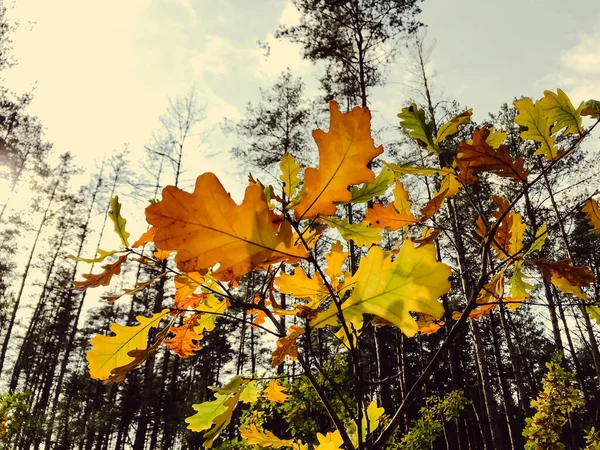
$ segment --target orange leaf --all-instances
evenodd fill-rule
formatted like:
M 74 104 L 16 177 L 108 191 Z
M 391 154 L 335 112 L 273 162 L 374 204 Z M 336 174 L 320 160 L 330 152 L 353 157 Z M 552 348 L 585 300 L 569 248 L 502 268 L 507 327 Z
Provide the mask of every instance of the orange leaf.
M 282 403 L 287 399 L 288 395 L 284 393 L 285 388 L 280 385 L 277 379 L 273 379 L 265 389 L 263 392 L 263 397 L 267 399 L 275 402 Z
M 204 280 L 198 272 L 193 272 L 189 273 L 185 273 L 174 277 L 174 282 L 176 290 L 174 307 L 183 310 L 190 306 L 194 309 L 202 298 L 202 296 L 198 296 L 194 294 L 195 290 L 202 284 Z
M 432 334 L 438 331 L 444 324 L 444 322 L 437 319 L 435 317 L 425 313 L 415 313 L 417 316 L 417 324 L 419 328 L 418 331 L 423 334 Z
M 309 168 L 305 170 L 305 195 L 301 197 L 299 203 L 295 209 L 295 215 L 297 219 L 304 219 L 313 218 L 319 215 L 328 216 L 334 214 L 336 210 L 335 202 L 345 202 L 351 200 L 352 196 L 348 190 L 348 186 L 364 183 L 374 183 L 375 175 L 371 169 L 367 167 L 368 163 L 384 151 L 382 146 L 376 147 L 370 133 L 371 114 L 368 108 L 355 107 L 351 112 L 344 114 L 340 112 L 336 103 L 331 100 L 330 105 L 330 127 L 327 133 L 321 130 L 312 131 L 319 150 L 319 169 Z
M 279 338 L 277 342 L 277 348 L 272 356 L 272 367 L 276 367 L 283 363 L 286 357 L 289 356 L 291 360 L 296 360 L 298 357 L 298 351 L 296 343 L 296 338 L 304 333 L 304 328 L 293 325 L 290 328 L 290 332 L 288 336 Z
M 283 261 L 295 262 L 307 255 L 300 246 L 294 244 L 294 235 L 288 222 L 279 225 L 278 217 L 270 210 L 261 188 L 256 185 L 247 186 L 243 203 L 239 206 L 233 201 L 214 174 L 206 173 L 197 178 L 194 193 L 188 193 L 172 186 L 165 187 L 162 201 L 146 208 L 147 221 L 156 227 L 155 243 L 160 248 L 179 249 L 175 261 L 179 269 L 185 272 L 204 271 L 219 263 L 219 268 L 212 275 L 219 280 L 233 280 L 256 268 Z
M 195 332 L 194 328 L 198 326 L 198 318 L 202 315 L 197 313 L 185 319 L 183 325 L 178 327 L 174 327 L 170 330 L 176 335 L 174 337 L 164 342 L 174 353 L 183 358 L 193 355 L 195 351 L 202 348 L 192 341 L 202 339 L 203 335 Z
M 146 232 L 142 234 L 142 236 L 130 247 L 132 248 L 136 248 L 147 244 L 148 243 L 153 241 L 156 232 L 156 228 L 152 227 L 150 227 Z
M 475 131 L 473 137 L 473 145 L 469 144 L 464 141 L 459 144 L 459 153 L 457 157 L 457 161 L 469 162 L 469 169 L 481 172 L 491 172 L 502 177 L 511 178 L 513 182 L 526 181 L 528 173 L 523 170 L 524 161 L 522 157 L 514 161 L 510 157 L 507 146 L 501 145 L 496 150 L 485 141 L 491 132 L 487 126 Z
M 82 274 L 86 281 L 71 281 L 77 291 L 85 291 L 86 289 L 91 287 L 108 286 L 113 275 L 117 275 L 121 273 L 121 266 L 127 259 L 127 255 L 123 255 L 114 263 L 102 266 L 103 272 L 99 274 Z
M 408 198 L 408 194 L 402 183 L 398 181 L 394 190 L 394 202 L 389 204 L 385 207 L 379 204 L 374 204 L 373 207 L 368 209 L 366 215 L 366 219 L 372 223 L 376 227 L 381 228 L 388 227 L 390 231 L 394 231 L 417 222 L 410 210 L 411 204 Z
M 600 210 L 597 202 L 591 198 L 585 201 L 585 205 L 582 210 L 586 214 L 586 218 L 591 226 L 593 227 L 592 230 L 597 233 L 600 233 Z
M 342 266 L 347 258 L 348 256 L 348 252 L 344 252 L 342 244 L 339 240 L 333 244 L 330 252 L 325 257 L 327 263 L 327 267 L 324 272 L 329 276 L 331 285 L 334 290 L 336 290 L 339 284 L 339 277 L 343 275 Z

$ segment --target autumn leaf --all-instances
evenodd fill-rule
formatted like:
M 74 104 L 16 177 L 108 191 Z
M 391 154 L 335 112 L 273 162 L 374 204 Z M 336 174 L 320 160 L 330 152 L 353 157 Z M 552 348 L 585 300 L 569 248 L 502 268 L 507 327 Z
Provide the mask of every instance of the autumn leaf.
M 409 136 L 415 138 L 420 146 L 437 155 L 441 153 L 439 146 L 435 143 L 433 138 L 434 126 L 433 121 L 427 121 L 425 117 L 425 111 L 418 108 L 416 104 L 412 103 L 409 107 L 403 108 L 401 113 L 397 115 L 400 119 L 400 126 L 409 131 Z
M 339 279 L 343 274 L 342 266 L 348 257 L 348 252 L 344 251 L 341 241 L 337 241 L 332 246 L 331 250 L 325 257 L 328 266 L 325 269 L 325 274 L 329 277 L 331 286 L 336 291 L 340 283 Z
M 85 281 L 71 281 L 75 288 L 75 289 L 82 292 L 89 288 L 109 285 L 113 275 L 117 275 L 121 273 L 121 266 L 127 259 L 128 255 L 122 255 L 116 262 L 102 266 L 103 272 L 99 274 L 84 274 L 82 275 Z
M 466 111 L 453 117 L 450 121 L 439 127 L 435 141 L 435 144 L 439 144 L 439 142 L 445 140 L 449 137 L 457 132 L 459 126 L 465 124 L 470 123 L 472 114 L 472 107 Z
M 375 430 L 376 430 L 379 425 L 380 419 L 385 411 L 383 407 L 378 407 L 376 402 L 372 401 L 366 409 L 366 417 L 362 416 L 361 426 L 363 439 Z M 359 438 L 355 421 L 351 423 L 347 428 L 347 429 L 351 442 L 358 448 Z M 339 439 L 336 437 L 333 443 L 338 443 Z
M 175 336 L 168 340 L 164 341 L 164 344 L 168 346 L 171 350 L 181 358 L 185 358 L 194 355 L 194 352 L 201 349 L 201 347 L 195 344 L 193 340 L 201 340 L 204 335 L 196 333 L 195 329 L 198 325 L 198 320 L 201 314 L 194 314 L 189 317 L 184 319 L 184 323 L 178 327 L 172 327 L 171 330 Z
M 456 158 L 457 160 L 469 163 L 469 168 L 475 171 L 484 172 L 490 172 L 502 177 L 510 178 L 513 182 L 526 181 L 528 173 L 523 169 L 524 162 L 523 158 L 519 158 L 515 161 L 510 157 L 507 146 L 501 145 L 495 150 L 486 140 L 490 133 L 488 127 L 484 127 L 474 131 L 473 139 L 473 143 L 469 144 L 463 141 L 459 145 L 459 153 Z
M 553 125 L 550 131 L 555 133 L 566 127 L 564 134 L 580 134 L 582 131 L 582 125 L 581 112 L 585 106 L 583 101 L 576 110 L 567 95 L 558 87 L 557 93 L 547 90 L 544 91 L 544 97 L 539 102 L 542 111 Z
M 317 432 L 317 437 L 319 444 L 313 450 L 342 450 L 343 440 L 338 429 L 332 432 L 329 432 L 325 435 Z
M 149 243 L 154 241 L 155 234 L 156 232 L 156 228 L 152 227 L 150 227 L 147 231 L 142 234 L 138 240 L 136 240 L 134 244 L 132 244 L 131 248 L 137 248 L 145 245 Z
M 277 379 L 273 379 L 266 387 L 263 392 L 263 397 L 271 401 L 279 403 L 284 403 L 288 396 L 288 395 L 284 393 L 285 389 L 279 383 Z
M 137 316 L 136 320 L 140 323 L 135 326 L 125 326 L 115 323 L 111 324 L 110 331 L 116 335 L 112 336 L 96 335 L 91 341 L 92 348 L 87 354 L 86 358 L 89 363 L 90 376 L 93 378 L 104 380 L 110 376 L 113 369 L 126 365 L 135 359 L 127 354 L 132 350 L 142 350 L 146 348 L 148 343 L 147 340 L 150 329 L 157 327 L 161 320 L 165 318 L 169 313 L 169 309 L 165 309 L 161 312 L 155 314 L 151 317 Z
M 214 330 L 218 316 L 224 314 L 230 306 L 229 300 L 225 299 L 220 300 L 214 295 L 211 294 L 206 296 L 202 303 L 195 308 L 195 311 L 202 315 L 197 319 L 194 331 L 199 334 L 209 332 Z
M 296 338 L 304 333 L 305 329 L 292 324 L 290 328 L 290 332 L 288 336 L 279 338 L 277 342 L 277 348 L 272 356 L 272 367 L 276 367 L 283 363 L 286 357 L 289 356 L 291 360 L 297 360 L 298 356 L 298 350 L 296 344 Z
M 146 281 L 136 283 L 135 288 L 131 289 L 123 289 L 123 292 L 120 294 L 115 294 L 107 296 L 102 296 L 101 298 L 110 301 L 108 302 L 113 302 L 126 295 L 133 295 L 144 290 L 147 287 L 160 278 L 166 275 L 166 273 L 159 273 L 158 275 Z
M 600 306 L 586 306 L 586 309 L 591 318 L 595 320 L 598 325 L 600 325 Z
M 284 193 L 289 200 L 293 197 L 295 192 L 301 181 L 299 177 L 300 169 L 300 165 L 296 161 L 292 155 L 286 152 L 283 156 L 279 166 L 282 173 L 279 179 L 283 182 L 284 188 Z
M 448 266 L 436 260 L 436 249 L 431 245 L 415 248 L 411 242 L 406 241 L 393 262 L 390 257 L 386 258 L 383 250 L 377 247 L 372 247 L 366 257 L 362 257 L 358 270 L 354 276 L 354 289 L 350 297 L 342 305 L 342 312 L 346 321 L 357 323 L 362 322 L 362 314 L 377 315 L 389 321 L 399 328 L 408 336 L 413 336 L 418 330 L 418 326 L 409 312 L 423 312 L 440 319 L 444 311 L 442 305 L 438 302 L 438 298 L 449 291 L 450 285 L 448 278 L 452 272 Z M 337 311 L 334 304 L 310 323 L 313 328 L 337 323 Z
M 175 261 L 179 269 L 184 272 L 205 271 L 218 263 L 220 267 L 212 274 L 217 280 L 232 280 L 241 276 L 255 268 L 282 261 L 295 262 L 308 255 L 299 245 L 294 244 L 295 240 L 289 223 L 285 222 L 280 227 L 276 215 L 270 210 L 260 186 L 252 185 L 247 187 L 245 197 L 241 205 L 237 205 L 229 196 L 215 175 L 211 173 L 206 173 L 197 178 L 194 192 L 190 194 L 172 186 L 165 187 L 162 201 L 146 208 L 147 221 L 157 228 L 155 243 L 159 249 L 179 249 Z
M 246 403 L 252 403 L 256 402 L 259 398 L 261 393 L 262 393 L 263 389 L 257 386 L 257 380 L 250 380 L 246 385 L 240 395 L 239 401 Z
M 535 153 L 542 155 L 548 160 L 555 160 L 563 153 L 555 146 L 555 140 L 550 130 L 552 124 L 551 121 L 545 113 L 543 104 L 539 101 L 534 104 L 531 98 L 525 98 L 515 102 L 515 107 L 519 112 L 515 119 L 515 123 L 528 128 L 519 135 L 524 139 L 529 139 L 537 142 L 541 144 L 540 148 Z
M 401 166 L 394 163 L 390 163 L 384 162 L 384 166 L 389 169 L 393 172 L 395 177 L 398 178 L 405 174 L 426 176 L 429 175 L 439 174 L 442 175 L 448 174 L 452 174 L 455 172 L 450 168 L 435 168 L 423 167 Z
M 486 283 L 480 292 L 476 302 L 478 306 L 470 312 L 468 318 L 477 320 L 478 319 L 485 316 L 498 306 L 498 303 L 503 300 L 505 287 L 504 281 L 505 269 L 503 269 L 493 276 L 489 283 Z M 459 320 L 463 313 L 461 312 L 456 312 L 452 315 L 454 320 Z
M 593 232 L 600 233 L 600 209 L 598 203 L 594 199 L 590 198 L 586 201 L 582 210 L 586 215 L 585 217 L 591 227 Z
M 589 100 L 584 103 L 584 106 L 581 112 L 581 116 L 589 116 L 593 119 L 600 119 L 600 101 L 594 100 Z
M 352 198 L 347 202 L 343 203 L 364 203 L 369 201 L 378 196 L 383 195 L 394 180 L 394 175 L 392 171 L 386 168 L 385 167 L 375 179 L 374 183 L 365 183 L 359 187 L 353 187 L 351 190 L 351 194 Z
M 352 199 L 351 193 L 347 190 L 348 186 L 364 183 L 373 183 L 375 179 L 374 172 L 366 166 L 377 156 L 383 152 L 383 146 L 375 147 L 370 132 L 371 115 L 368 108 L 355 107 L 351 112 L 344 114 L 340 112 L 336 103 L 332 101 L 330 105 L 331 118 L 329 131 L 315 130 L 313 135 L 319 150 L 319 169 L 310 168 L 306 169 L 304 180 L 305 191 L 294 211 L 297 220 L 313 218 L 318 215 L 327 216 L 334 214 L 336 210 L 335 202 L 343 202 Z
M 91 264 L 94 263 L 98 263 L 103 262 L 106 258 L 122 252 L 117 250 L 107 251 L 98 248 L 96 252 L 99 256 L 95 258 L 91 259 L 79 257 L 72 255 L 68 255 L 67 257 L 72 260 L 76 261 L 80 261 Z
M 128 239 L 130 235 L 125 229 L 126 224 L 126 220 L 121 215 L 121 205 L 118 200 L 118 196 L 115 196 L 110 203 L 110 209 L 108 213 L 108 216 L 114 224 L 114 230 L 120 238 L 122 243 L 125 247 L 129 247 Z
M 352 240 L 356 245 L 368 247 L 377 243 L 381 240 L 380 231 L 382 230 L 375 228 L 371 228 L 368 220 L 357 224 L 350 224 L 347 219 L 337 219 L 333 217 L 329 217 L 325 218 L 323 217 L 319 219 L 337 229 L 344 240 L 348 241 Z
M 523 302 L 527 300 L 531 295 L 530 291 L 534 290 L 534 286 L 524 280 L 528 278 L 522 270 L 523 261 L 516 261 L 513 270 L 513 274 L 510 281 L 511 285 L 507 300 L 509 307 L 514 310 Z
M 290 440 L 284 440 L 277 438 L 271 431 L 261 432 L 254 424 L 250 424 L 249 428 L 241 427 L 239 428 L 241 437 L 246 439 L 248 444 L 253 445 L 258 445 L 262 447 L 271 447 L 273 448 L 290 447 L 294 445 L 294 441 Z
M 411 204 L 408 197 L 408 194 L 401 181 L 397 181 L 396 186 L 393 191 L 394 197 L 394 202 L 389 204 L 385 207 L 378 203 L 374 204 L 372 208 L 368 208 L 365 217 L 374 227 L 381 228 L 388 228 L 391 232 L 418 222 L 410 210 Z
M 581 287 L 586 287 L 592 284 L 596 278 L 589 268 L 584 266 L 573 266 L 570 259 L 566 259 L 554 262 L 539 259 L 529 261 L 536 265 L 540 270 L 545 280 L 552 283 L 563 292 L 572 294 L 584 300 L 589 300 L 588 296 L 581 291 Z
M 175 296 L 174 308 L 184 310 L 191 306 L 194 309 L 201 297 L 194 295 L 197 288 L 203 284 L 204 280 L 201 274 L 197 272 L 192 272 L 190 273 L 184 273 L 180 275 L 176 275 L 174 278 L 174 282 L 176 291 Z
M 430 244 L 438 238 L 442 231 L 440 228 L 436 228 L 424 227 L 420 238 L 416 239 L 412 239 L 413 243 L 417 244 L 417 247 L 420 247 L 424 245 Z
M 527 256 L 536 251 L 541 251 L 546 240 L 548 236 L 547 227 L 545 222 L 538 230 L 532 242 L 529 246 L 528 250 L 524 251 L 523 257 Z
M 323 300 L 329 296 L 329 292 L 325 286 L 319 274 L 315 274 L 312 279 L 307 276 L 301 267 L 296 266 L 292 275 L 286 273 L 282 273 L 276 278 L 274 282 L 277 287 L 279 292 L 283 294 L 288 294 L 298 298 L 316 301 Z

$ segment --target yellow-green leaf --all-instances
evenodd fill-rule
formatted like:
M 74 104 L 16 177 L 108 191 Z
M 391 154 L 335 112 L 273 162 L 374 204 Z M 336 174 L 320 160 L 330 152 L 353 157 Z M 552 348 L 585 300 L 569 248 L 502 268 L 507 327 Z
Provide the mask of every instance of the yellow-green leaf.
M 246 439 L 248 444 L 253 445 L 258 445 L 262 447 L 271 447 L 273 448 L 290 447 L 294 446 L 294 441 L 290 440 L 283 440 L 276 437 L 271 431 L 259 431 L 255 424 L 250 424 L 250 428 L 239 427 L 241 437 Z
M 126 220 L 121 215 L 121 205 L 118 200 L 118 196 L 115 196 L 110 203 L 110 209 L 107 216 L 111 219 L 114 224 L 114 230 L 120 238 L 122 243 L 125 247 L 129 247 L 128 239 L 130 235 L 125 229 L 126 224 Z
M 579 107 L 576 110 L 567 95 L 558 87 L 557 93 L 548 90 L 544 91 L 544 97 L 539 102 L 544 113 L 548 118 L 550 123 L 554 123 L 551 130 L 554 133 L 566 127 L 564 134 L 578 134 L 582 132 L 582 125 L 581 112 L 584 107 L 584 102 L 580 103 Z
M 450 267 L 436 260 L 436 251 L 434 245 L 426 245 L 415 249 L 411 241 L 406 241 L 393 262 L 379 247 L 372 247 L 366 256 L 361 259 L 359 268 L 353 278 L 354 289 L 349 299 L 342 304 L 342 311 L 346 321 L 360 323 L 363 314 L 372 314 L 387 320 L 399 328 L 408 336 L 413 336 L 418 330 L 418 325 L 409 312 L 420 312 L 428 314 L 438 319 L 443 315 L 444 310 L 438 298 L 449 291 L 450 285 L 448 278 L 451 273 Z M 310 324 L 314 327 L 322 327 L 329 324 L 333 325 L 337 323 L 337 312 L 333 304 L 328 311 L 320 314 Z
M 546 239 L 548 236 L 547 227 L 545 222 L 538 230 L 534 239 L 528 250 L 524 253 L 523 257 L 524 257 L 536 251 L 541 251 Z
M 337 229 L 340 233 L 343 239 L 347 241 L 353 240 L 356 245 L 369 247 L 374 244 L 375 244 L 381 240 L 381 236 L 379 234 L 381 230 L 376 228 L 371 228 L 367 222 L 362 222 L 358 224 L 350 224 L 347 219 L 338 219 L 331 217 L 321 218 L 320 220 Z
M 192 405 L 193 408 L 197 413 L 185 419 L 185 422 L 189 424 L 187 428 L 193 431 L 197 432 L 209 429 L 212 427 L 214 418 L 224 413 L 227 409 L 224 404 L 230 396 L 216 393 L 214 400 Z
M 67 255 L 68 258 L 76 261 L 80 261 L 91 264 L 94 263 L 98 263 L 103 262 L 106 258 L 115 254 L 120 253 L 120 251 L 114 250 L 110 251 L 106 251 L 99 248 L 96 252 L 99 256 L 95 258 L 90 259 L 79 257 L 72 255 Z
M 436 155 L 440 155 L 440 148 L 434 141 L 433 135 L 434 129 L 434 123 L 431 121 L 427 121 L 425 117 L 425 111 L 418 108 L 414 102 L 409 107 L 403 108 L 402 111 L 398 116 L 401 120 L 400 125 L 403 129 L 409 130 L 409 135 L 417 140 L 420 146 L 427 149 Z
M 435 141 L 436 144 L 446 139 L 457 132 L 460 125 L 470 123 L 472 114 L 472 107 L 466 111 L 453 117 L 450 121 L 439 127 Z
M 280 165 L 280 168 L 282 172 L 280 178 L 284 185 L 284 192 L 287 198 L 291 199 L 300 183 L 299 172 L 300 174 L 300 165 L 296 161 L 292 155 L 286 152 L 282 158 Z
M 250 380 L 241 393 L 239 400 L 246 403 L 252 403 L 256 402 L 259 398 L 261 393 L 262 393 L 263 389 L 257 386 L 257 380 Z
M 523 263 L 520 259 L 514 263 L 513 274 L 511 278 L 511 286 L 507 302 L 523 302 L 531 296 L 530 291 L 534 290 L 534 286 L 525 281 L 525 278 L 529 278 L 523 273 L 521 268 Z M 509 303 L 509 307 L 512 309 L 516 309 L 519 305 L 519 303 Z
M 453 168 L 433 168 L 421 167 L 401 166 L 397 164 L 384 162 L 385 167 L 389 168 L 393 172 L 395 177 L 398 178 L 405 174 L 420 175 L 424 176 L 438 174 L 454 174 Z
M 531 98 L 525 98 L 515 103 L 515 107 L 519 112 L 515 119 L 515 123 L 528 128 L 519 135 L 524 139 L 529 139 L 540 143 L 541 147 L 535 153 L 544 155 L 547 160 L 556 160 L 561 154 L 555 143 L 555 139 L 552 135 L 550 129 L 552 124 L 549 118 L 545 114 L 543 108 L 538 101 L 534 104 Z
M 364 203 L 370 201 L 375 197 L 384 194 L 388 188 L 394 181 L 394 175 L 392 171 L 386 168 L 384 168 L 380 174 L 375 179 L 374 183 L 365 183 L 359 187 L 354 187 L 351 189 L 352 199 L 348 202 L 355 203 Z
M 594 119 L 600 119 L 600 101 L 594 100 L 589 100 L 584 103 L 584 106 L 581 112 L 582 117 L 583 116 L 589 116 Z
M 111 324 L 110 329 L 116 335 L 112 336 L 96 335 L 91 341 L 92 348 L 87 354 L 86 358 L 89 363 L 90 376 L 93 378 L 104 380 L 110 376 L 113 369 L 124 366 L 134 360 L 134 357 L 127 355 L 131 350 L 147 348 L 148 333 L 151 328 L 156 328 L 161 320 L 168 315 L 170 309 L 165 309 L 161 312 L 155 314 L 151 317 L 137 316 L 136 319 L 140 324 L 133 326 L 125 326 L 115 323 Z
M 587 306 L 586 309 L 591 318 L 594 319 L 600 326 L 600 306 Z

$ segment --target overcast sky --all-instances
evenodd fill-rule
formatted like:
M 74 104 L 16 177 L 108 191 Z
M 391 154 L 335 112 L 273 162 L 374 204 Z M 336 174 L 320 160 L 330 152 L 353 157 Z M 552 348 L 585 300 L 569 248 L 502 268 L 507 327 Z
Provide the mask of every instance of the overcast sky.
M 6 75 L 9 86 L 20 93 L 37 86 L 31 112 L 39 115 L 57 151 L 70 151 L 78 155 L 78 164 L 90 166 L 105 153 L 128 143 L 135 159 L 158 125 L 158 116 L 164 112 L 169 97 L 181 95 L 194 84 L 207 106 L 208 119 L 202 126 L 214 129 L 202 150 L 217 157 L 206 158 L 199 154 L 186 176 L 191 180 L 204 171 L 216 171 L 227 188 L 236 192 L 242 182 L 226 155 L 233 140 L 223 137 L 218 125 L 224 117 L 240 119 L 248 102 L 258 100 L 258 87 L 269 88 L 279 73 L 287 67 L 305 79 L 313 93 L 318 69 L 301 59 L 299 46 L 273 39 L 278 25 L 295 23 L 299 15 L 289 0 L 106 0 L 98 3 L 85 0 L 19 0 L 8 13 L 21 24 L 14 40 L 14 53 L 20 63 Z M 521 94 L 541 98 L 544 89 L 563 88 L 575 102 L 600 97 L 600 2 L 596 0 L 504 0 L 500 2 L 481 0 L 424 0 L 420 20 L 427 25 L 427 40 L 436 42 L 430 69 L 436 73 L 437 93 L 474 109 L 478 121 Z M 374 92 L 371 103 L 375 124 L 396 124 L 395 114 L 408 102 L 402 58 L 388 73 L 388 84 Z M 269 42 L 271 53 L 267 60 L 257 41 Z

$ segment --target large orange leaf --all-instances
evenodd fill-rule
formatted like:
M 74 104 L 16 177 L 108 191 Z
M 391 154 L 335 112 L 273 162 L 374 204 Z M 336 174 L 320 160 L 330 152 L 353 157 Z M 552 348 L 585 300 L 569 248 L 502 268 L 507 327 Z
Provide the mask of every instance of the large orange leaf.
M 270 210 L 261 188 L 256 185 L 247 186 L 243 203 L 239 206 L 234 202 L 214 174 L 206 173 L 198 177 L 193 194 L 171 186 L 164 188 L 162 201 L 145 208 L 148 222 L 157 228 L 155 242 L 158 248 L 163 249 L 178 250 L 175 260 L 179 269 L 184 272 L 205 271 L 219 263 L 219 268 L 213 274 L 217 280 L 231 280 L 239 277 L 255 268 L 286 260 L 294 262 L 307 255 L 305 251 L 294 243 L 293 233 L 288 223 L 278 224 L 278 217 Z
M 319 149 L 319 169 L 309 168 L 305 170 L 304 193 L 295 209 L 295 215 L 297 219 L 313 218 L 319 215 L 327 216 L 335 213 L 336 205 L 332 202 L 345 202 L 351 200 L 352 196 L 348 190 L 348 186 L 364 183 L 373 183 L 375 179 L 375 173 L 366 165 L 384 151 L 382 146 L 376 147 L 370 133 L 371 114 L 367 107 L 356 107 L 348 113 L 344 114 L 340 112 L 336 103 L 332 101 L 330 105 L 330 127 L 328 132 L 317 130 L 313 131 L 313 136 Z
M 474 171 L 487 172 L 491 172 L 502 177 L 510 178 L 513 182 L 526 181 L 528 173 L 523 169 L 524 162 L 523 158 L 519 158 L 515 161 L 513 161 L 506 146 L 501 145 L 495 150 L 486 140 L 490 133 L 488 126 L 474 131 L 473 140 L 472 145 L 463 141 L 459 145 L 459 154 L 456 159 L 464 163 L 469 161 L 468 168 Z

